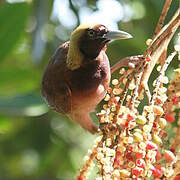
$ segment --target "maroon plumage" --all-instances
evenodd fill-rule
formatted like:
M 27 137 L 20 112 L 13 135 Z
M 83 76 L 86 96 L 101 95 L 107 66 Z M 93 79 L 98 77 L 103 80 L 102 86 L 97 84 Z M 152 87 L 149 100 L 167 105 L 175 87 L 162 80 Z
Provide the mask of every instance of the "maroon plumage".
M 73 32 L 71 37 L 70 42 L 66 42 L 59 47 L 51 58 L 45 70 L 42 80 L 42 94 L 45 98 L 51 108 L 52 107 L 57 112 L 66 114 L 73 120 L 77 122 L 84 128 L 93 133 L 97 131 L 97 127 L 91 120 L 89 113 L 93 111 L 96 106 L 104 97 L 109 86 L 111 74 L 110 73 L 110 67 L 108 58 L 105 52 L 106 50 L 106 43 L 112 40 L 108 36 L 109 31 L 105 26 L 101 25 L 97 25 L 93 26 L 80 26 Z

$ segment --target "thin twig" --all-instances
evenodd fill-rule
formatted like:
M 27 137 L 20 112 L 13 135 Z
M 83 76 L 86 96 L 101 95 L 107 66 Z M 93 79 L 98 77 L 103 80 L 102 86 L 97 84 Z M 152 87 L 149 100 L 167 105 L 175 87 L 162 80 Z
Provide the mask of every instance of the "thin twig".
M 120 108 L 123 104 L 124 101 L 127 94 L 129 85 L 134 75 L 134 73 L 133 73 L 128 76 L 130 77 L 127 77 L 127 81 L 122 92 L 120 96 L 120 99 L 118 104 L 119 108 L 120 110 Z
M 97 149 L 101 143 L 101 140 L 97 145 L 97 146 L 93 148 L 91 154 L 90 153 L 89 158 L 85 163 L 81 169 L 79 174 L 81 174 L 79 175 L 83 177 L 86 176 L 87 171 L 88 173 L 88 169 L 90 165 L 93 161 L 94 160 L 97 153 Z
M 179 8 L 169 23 L 165 26 L 162 29 L 157 35 L 154 39 L 153 41 L 144 54 L 145 58 L 146 56 L 150 56 L 152 60 L 150 62 L 145 69 L 141 80 L 141 85 L 139 89 L 139 92 L 141 92 L 147 84 L 148 81 L 154 67 L 164 51 L 168 47 L 169 43 L 173 36 L 180 24 L 180 8 Z
M 178 127 L 174 141 L 172 145 L 171 144 L 171 148 L 176 149 L 177 149 L 177 148 L 180 144 L 180 127 Z
M 142 66 L 138 66 L 140 67 L 136 70 L 136 79 L 135 77 L 136 81 L 136 86 L 133 92 L 131 99 L 129 103 L 129 107 L 130 109 L 134 109 L 135 102 L 138 96 L 139 84 L 140 86 L 142 76 L 143 74 L 144 69 L 147 64 L 146 61 L 141 61 L 143 62 Z M 144 56 L 143 58 L 142 56 L 141 59 L 145 60 Z
M 122 75 L 119 79 L 119 83 L 122 83 L 125 78 L 127 79 L 128 76 L 132 73 L 133 73 L 134 69 L 128 69 L 130 70 L 126 71 L 126 73 Z
M 154 105 L 155 101 L 157 97 L 158 91 L 161 83 L 161 79 L 164 75 L 165 71 L 167 70 L 168 66 L 173 59 L 174 57 L 177 53 L 175 50 L 174 52 L 170 54 L 166 60 L 164 65 L 163 65 L 159 74 L 160 74 L 156 81 L 155 86 L 155 88 L 153 92 L 152 98 L 150 103 L 152 104 L 150 105 Z
M 136 77 L 136 86 L 134 90 L 130 104 L 130 107 L 129 108 L 133 110 L 134 110 L 135 106 L 134 108 L 135 102 L 136 98 L 137 100 L 138 95 L 138 91 L 141 78 L 142 77 L 143 71 L 141 71 Z
M 80 19 L 79 14 L 77 9 L 73 4 L 72 0 L 69 0 L 70 7 L 71 9 L 74 13 L 77 19 L 77 25 L 80 25 Z
M 157 48 L 161 45 L 162 46 L 164 50 L 166 46 L 167 49 L 167 47 L 169 43 L 169 42 L 176 31 L 176 30 L 179 26 L 180 22 L 180 8 L 179 8 L 172 19 L 167 25 L 162 28 L 162 29 L 157 35 L 154 39 L 150 46 L 148 48 L 145 53 L 145 56 L 149 54 L 152 56 L 152 55 L 156 50 L 157 52 Z
M 166 0 L 166 1 L 164 5 L 163 9 L 161 13 L 161 15 L 159 19 L 158 23 L 155 30 L 153 38 L 154 39 L 158 33 L 159 33 L 163 26 L 164 22 L 165 19 L 168 11 L 171 4 L 172 0 Z

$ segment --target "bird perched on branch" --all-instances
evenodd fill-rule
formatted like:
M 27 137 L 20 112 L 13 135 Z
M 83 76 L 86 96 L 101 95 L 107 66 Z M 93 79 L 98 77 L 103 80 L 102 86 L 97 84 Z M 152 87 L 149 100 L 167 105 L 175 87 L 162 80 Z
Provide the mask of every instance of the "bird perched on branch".
M 111 41 L 117 39 L 125 39 L 132 38 L 132 36 L 126 32 L 122 31 L 112 31 L 108 30 L 105 26 L 100 24 L 92 25 L 86 24 L 88 25 L 81 25 L 74 30 L 71 35 L 70 41 L 66 42 L 59 47 L 51 58 L 45 70 L 42 81 L 42 94 L 45 98 L 50 107 L 52 107 L 56 112 L 67 114 L 72 120 L 77 122 L 85 129 L 92 133 L 96 132 L 98 128 L 91 120 L 89 113 L 93 111 L 98 103 L 103 99 L 109 86 L 111 75 L 111 70 L 108 58 L 106 54 L 106 44 Z M 117 66 L 126 64 L 122 62 Z

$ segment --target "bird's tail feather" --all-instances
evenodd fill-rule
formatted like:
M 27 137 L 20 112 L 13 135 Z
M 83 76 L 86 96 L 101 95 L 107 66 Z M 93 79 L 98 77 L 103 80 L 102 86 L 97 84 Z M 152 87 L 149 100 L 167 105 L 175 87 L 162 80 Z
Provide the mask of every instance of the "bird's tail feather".
M 79 113 L 75 112 L 77 113 L 72 113 L 70 116 L 73 121 L 75 121 L 81 125 L 84 129 L 89 131 L 89 132 L 93 134 L 97 132 L 98 128 L 98 126 L 94 123 L 93 123 L 91 118 L 89 114 L 87 112 L 81 113 L 83 112 L 77 112 Z

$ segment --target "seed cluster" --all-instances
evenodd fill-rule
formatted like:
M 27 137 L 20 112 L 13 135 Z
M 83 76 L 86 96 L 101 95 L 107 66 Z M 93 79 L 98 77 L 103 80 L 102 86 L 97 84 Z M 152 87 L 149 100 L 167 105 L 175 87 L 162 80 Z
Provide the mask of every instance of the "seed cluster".
M 175 72 L 173 79 L 173 80 L 170 81 L 168 90 L 167 95 L 168 95 L 168 99 L 165 104 L 164 107 L 165 111 L 166 109 L 165 118 L 168 123 L 169 122 L 170 129 L 174 134 L 174 138 L 170 138 L 170 149 L 172 152 L 176 152 L 176 154 L 180 157 L 180 102 L 180 68 L 177 69 L 173 71 Z M 175 164 L 174 167 L 174 174 L 172 178 L 178 180 L 177 177 L 180 179 L 180 158 L 179 158 Z M 170 125 L 172 124 L 176 124 L 174 126 Z M 179 173 L 179 176 L 175 176 L 178 175 Z M 180 58 L 179 59 L 180 61 Z
M 81 170 L 77 180 L 87 179 L 89 167 L 91 167 L 94 159 L 98 168 L 98 176 L 95 180 L 126 180 L 141 180 L 150 178 L 159 179 L 157 178 L 168 179 L 174 178 L 180 171 L 180 101 L 180 68 L 175 71 L 175 78 L 169 83 L 168 90 L 166 86 L 168 83 L 168 79 L 165 75 L 165 72 L 169 64 L 175 55 L 180 51 L 176 50 L 168 57 L 163 65 L 158 66 L 159 76 L 154 83 L 154 90 L 152 94 L 151 102 L 147 105 L 141 103 L 144 98 L 144 94 L 139 94 L 138 88 L 140 85 L 140 80 L 144 66 L 151 61 L 151 57 L 145 57 L 142 67 L 133 71 L 131 70 L 120 69 L 120 79 L 112 79 L 112 86 L 108 91 L 106 96 L 104 99 L 104 104 L 102 110 L 97 115 L 100 125 L 99 135 L 96 140 L 93 149 L 86 157 L 85 164 Z M 175 136 L 168 147 L 168 138 L 167 127 L 171 126 L 172 123 L 176 123 Z

